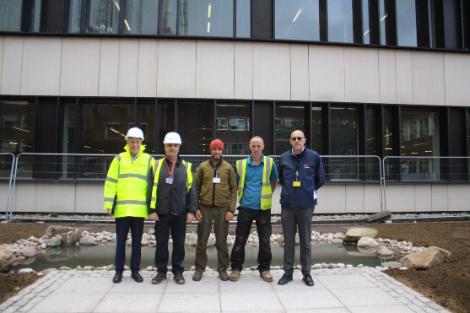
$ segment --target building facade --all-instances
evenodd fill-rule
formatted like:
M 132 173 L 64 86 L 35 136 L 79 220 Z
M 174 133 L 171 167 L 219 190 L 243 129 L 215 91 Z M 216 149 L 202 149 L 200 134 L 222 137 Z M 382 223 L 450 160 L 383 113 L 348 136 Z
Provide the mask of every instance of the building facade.
M 145 131 L 148 152 L 162 154 L 162 138 L 167 131 L 176 130 L 183 136 L 182 154 L 207 154 L 211 138 L 218 137 L 226 141 L 226 154 L 247 154 L 249 137 L 256 134 L 265 138 L 265 154 L 277 155 L 288 149 L 291 129 L 303 129 L 308 137 L 308 145 L 324 155 L 421 156 L 425 158 L 390 164 L 388 169 L 395 184 L 389 187 L 387 207 L 397 211 L 424 211 L 469 210 L 470 163 L 466 160 L 441 160 L 429 157 L 470 156 L 470 2 L 465 0 L 92 0 L 25 0 L 0 1 L 0 151 L 17 154 L 27 152 L 109 154 L 122 150 L 123 135 L 129 127 L 136 125 Z M 17 199 L 18 211 L 61 211 L 64 207 L 58 202 L 42 208 L 40 196 L 56 192 L 56 181 L 69 182 L 61 185 L 75 202 L 75 211 L 99 211 L 99 184 L 85 183 L 103 171 L 81 166 L 71 169 L 62 158 L 53 165 L 40 165 L 38 159 L 24 157 L 19 164 L 19 189 L 29 190 L 28 200 Z M 321 196 L 320 213 L 380 211 L 383 196 L 379 191 L 380 171 L 374 161 L 339 159 L 326 161 L 329 184 Z M 95 194 L 93 208 L 76 196 L 81 192 Z M 9 171 L 5 163 L 1 171 Z

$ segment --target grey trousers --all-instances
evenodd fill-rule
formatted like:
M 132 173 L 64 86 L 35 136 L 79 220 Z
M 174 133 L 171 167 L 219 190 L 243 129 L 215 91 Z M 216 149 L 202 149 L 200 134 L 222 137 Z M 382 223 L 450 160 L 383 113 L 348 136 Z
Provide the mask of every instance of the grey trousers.
M 291 208 L 282 208 L 281 213 L 281 219 L 283 228 L 284 240 L 284 272 L 292 276 L 294 270 L 295 250 L 295 236 L 298 228 L 300 243 L 300 257 L 303 275 L 310 274 L 312 261 L 311 248 L 311 223 L 313 212 L 313 208 L 306 209 L 302 208 L 295 209 Z

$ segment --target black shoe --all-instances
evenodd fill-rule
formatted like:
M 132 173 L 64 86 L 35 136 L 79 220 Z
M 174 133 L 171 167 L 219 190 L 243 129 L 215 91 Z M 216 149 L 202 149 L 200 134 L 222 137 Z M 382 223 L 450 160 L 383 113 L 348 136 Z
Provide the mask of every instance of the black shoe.
M 314 282 L 310 274 L 305 274 L 302 279 L 305 284 L 306 285 L 312 287 L 310 286 L 314 286 Z
M 131 276 L 134 280 L 135 281 L 139 283 L 143 282 L 143 278 L 139 273 L 137 270 L 136 272 L 132 272 Z
M 223 281 L 227 281 L 229 280 L 229 276 L 227 272 L 224 269 L 223 271 L 219 271 L 219 278 Z
M 122 280 L 123 273 L 119 271 L 120 272 L 116 272 L 113 278 L 113 283 L 120 283 Z
M 178 284 L 180 285 L 185 284 L 185 280 L 183 274 L 179 272 L 178 273 L 174 273 L 174 281 Z
M 293 278 L 291 274 L 284 273 L 283 275 L 278 282 L 278 285 L 284 285 L 288 283 L 293 280 Z
M 157 272 L 157 274 L 152 278 L 151 283 L 154 284 L 158 284 L 165 280 L 166 280 L 167 276 L 166 273 L 161 272 Z
M 199 281 L 201 280 L 203 276 L 203 272 L 200 270 L 196 270 L 193 275 L 192 279 L 194 280 L 192 281 Z

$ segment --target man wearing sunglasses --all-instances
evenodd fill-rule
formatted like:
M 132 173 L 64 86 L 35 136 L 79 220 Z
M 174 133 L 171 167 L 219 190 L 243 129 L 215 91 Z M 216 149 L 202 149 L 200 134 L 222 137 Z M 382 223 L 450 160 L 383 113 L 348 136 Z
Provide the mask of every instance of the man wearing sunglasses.
M 305 146 L 306 139 L 303 130 L 296 130 L 291 133 L 290 140 L 292 148 L 281 155 L 279 165 L 279 181 L 282 186 L 281 197 L 281 218 L 283 227 L 284 239 L 284 274 L 278 282 L 279 285 L 284 285 L 293 280 L 293 266 L 295 254 L 295 238 L 297 227 L 299 232 L 300 246 L 300 252 L 303 280 L 307 286 L 313 286 L 314 282 L 310 274 L 311 270 L 311 226 L 312 216 L 317 200 L 316 192 L 324 183 L 324 172 L 322 163 L 319 154 Z

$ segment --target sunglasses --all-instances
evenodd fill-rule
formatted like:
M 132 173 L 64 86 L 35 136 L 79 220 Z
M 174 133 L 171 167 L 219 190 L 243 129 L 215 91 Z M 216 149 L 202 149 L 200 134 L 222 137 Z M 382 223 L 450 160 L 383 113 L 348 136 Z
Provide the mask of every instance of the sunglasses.
M 303 139 L 303 137 L 293 137 L 289 139 L 292 141 L 302 141 Z

